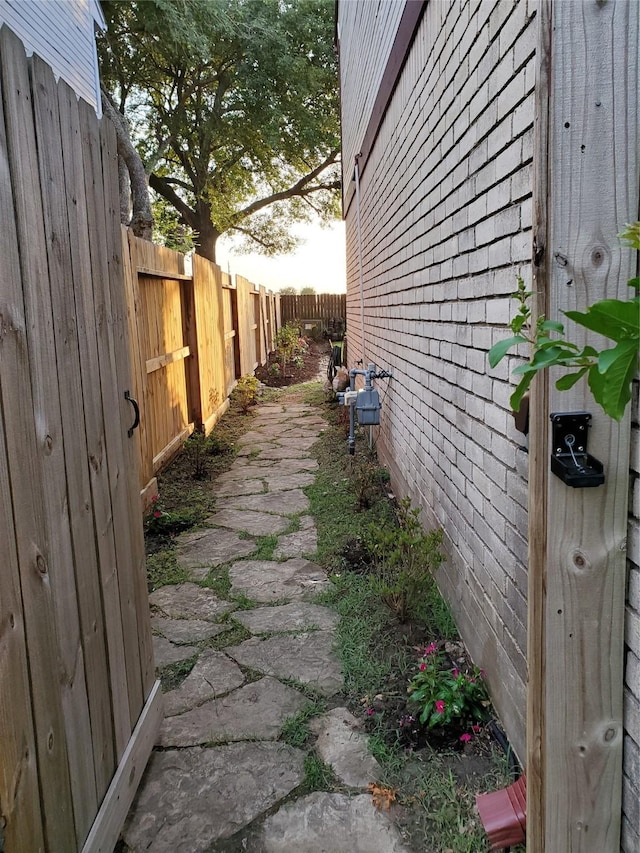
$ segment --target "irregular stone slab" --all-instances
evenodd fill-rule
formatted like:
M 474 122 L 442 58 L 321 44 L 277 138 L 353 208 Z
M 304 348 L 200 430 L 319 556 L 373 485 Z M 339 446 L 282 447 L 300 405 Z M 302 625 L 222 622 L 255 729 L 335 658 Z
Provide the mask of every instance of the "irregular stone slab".
M 300 471 L 315 471 L 318 467 L 318 463 L 316 459 L 306 458 L 298 458 L 294 459 L 270 460 L 265 460 L 260 463 L 265 466 L 268 465 L 277 466 L 277 470 L 281 473 L 296 473 Z
M 123 831 L 124 842 L 133 850 L 154 853 L 191 853 L 207 850 L 216 840 L 229 837 L 275 805 L 301 783 L 304 777 L 304 753 L 285 744 L 261 743 L 237 743 L 210 749 L 199 748 L 153 752 L 146 772 Z
M 299 520 L 300 527 L 303 531 L 312 527 L 315 528 L 315 519 L 311 516 L 301 516 Z
M 256 429 L 246 433 L 237 440 L 237 447 L 253 446 L 256 444 L 269 443 L 273 437 L 279 435 L 282 426 L 278 423 L 270 423 L 272 424 L 262 426 L 260 429 Z
M 299 600 L 321 591 L 327 587 L 329 583 L 325 572 L 316 564 L 304 559 L 292 559 L 281 563 L 273 561 L 239 561 L 230 567 L 229 576 L 232 583 L 231 594 L 245 593 L 253 601 L 264 603 L 276 601 L 283 598 L 293 600 Z
M 293 635 L 281 635 L 264 639 L 252 638 L 236 646 L 225 649 L 226 653 L 240 664 L 278 678 L 292 678 L 311 686 L 327 696 L 331 696 L 340 690 L 344 684 L 339 662 L 333 650 L 334 637 L 331 632 L 321 631 Z
M 412 853 L 404 844 L 398 830 L 372 803 L 370 795 L 360 795 L 352 798 L 342 794 L 315 792 L 285 805 L 280 810 L 265 821 L 262 838 L 255 853 L 290 853 L 295 850 L 307 853 L 388 853 Z
M 157 743 L 163 747 L 181 747 L 220 742 L 239 741 L 252 739 L 272 740 L 277 738 L 286 719 L 298 713 L 309 701 L 298 691 L 281 683 L 274 678 L 263 678 L 234 691 L 221 699 L 215 699 L 177 716 L 168 717 L 162 722 Z
M 302 554 L 313 555 L 317 552 L 317 532 L 315 528 L 310 527 L 287 535 L 282 536 L 279 540 L 278 545 L 274 551 L 274 558 L 279 559 L 285 557 L 295 557 Z M 291 492 L 283 492 L 285 496 Z
M 310 485 L 315 481 L 315 474 L 309 472 L 291 473 L 267 472 L 264 478 L 268 486 L 270 492 L 282 491 L 299 488 Z
M 186 619 L 171 619 L 157 616 L 152 618 L 151 623 L 152 629 L 163 637 L 175 644 L 182 645 L 200 642 L 211 638 L 226 630 L 226 626 L 202 620 Z
M 212 649 L 206 649 L 201 654 L 192 671 L 177 689 L 164 694 L 164 711 L 166 717 L 181 714 L 207 701 L 223 695 L 235 689 L 244 683 L 245 678 L 238 666 L 223 653 Z
M 157 669 L 161 669 L 169 665 L 189 659 L 198 653 L 198 649 L 194 646 L 185 645 L 177 646 L 172 643 L 164 637 L 157 636 L 153 636 L 152 640 L 155 664 Z
M 284 439 L 280 442 L 282 446 L 286 447 L 288 449 L 299 449 L 308 450 L 317 440 L 317 435 L 310 435 L 303 437 L 293 437 Z
M 304 458 L 308 456 L 307 450 L 283 447 L 277 447 L 270 445 L 269 447 L 265 447 L 260 454 L 260 459 L 265 459 L 276 460 L 285 459 Z
M 382 772 L 380 765 L 368 751 L 368 737 L 359 728 L 359 721 L 346 708 L 335 708 L 324 715 L 311 721 L 310 728 L 317 735 L 316 750 L 324 762 L 331 765 L 338 778 L 348 786 L 365 789 L 369 783 L 379 780 Z
M 256 444 L 249 446 L 240 447 L 238 451 L 238 457 L 261 456 L 262 453 L 273 449 L 274 445 L 268 441 L 260 444 Z
M 182 584 L 165 586 L 152 593 L 149 597 L 150 604 L 168 617 L 175 619 L 189 619 L 214 620 L 234 607 L 228 601 L 220 601 L 212 590 L 203 588 L 195 584 L 187 582 Z
M 332 630 L 336 625 L 339 618 L 337 614 L 329 608 L 313 604 L 301 602 L 294 602 L 284 605 L 258 608 L 248 611 L 240 611 L 234 614 L 234 619 L 244 625 L 251 633 L 256 634 L 285 631 L 306 630 L 313 628 L 324 630 Z
M 214 495 L 223 497 L 226 496 L 232 496 L 263 493 L 265 491 L 263 481 L 259 479 L 246 479 L 240 472 L 237 477 L 228 481 L 219 482 L 219 481 L 214 482 L 211 489 Z
M 285 515 L 293 515 L 309 510 L 310 502 L 306 495 L 299 489 L 291 489 L 274 495 L 269 493 L 262 495 L 250 495 L 231 498 L 226 502 L 228 507 L 255 510 Z M 246 556 L 246 552 L 237 556 Z M 251 550 L 255 550 L 255 542 L 254 544 Z
M 289 520 L 281 516 L 254 511 L 247 511 L 230 508 L 221 511 L 207 519 L 206 523 L 213 525 L 225 527 L 240 531 L 245 531 L 250 534 L 256 536 L 270 535 L 282 533 L 289 525 Z
M 236 532 L 224 529 L 205 529 L 179 536 L 177 545 L 176 558 L 179 566 L 188 570 L 194 578 L 200 580 L 206 577 L 210 568 L 232 560 L 246 556 L 256 549 L 255 542 L 240 538 Z

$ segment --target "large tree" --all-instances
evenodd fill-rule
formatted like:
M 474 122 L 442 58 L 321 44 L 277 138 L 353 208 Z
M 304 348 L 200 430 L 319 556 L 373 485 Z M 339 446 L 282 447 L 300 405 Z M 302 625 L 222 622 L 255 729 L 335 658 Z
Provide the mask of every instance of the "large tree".
M 339 178 L 339 140 L 337 75 L 333 44 L 333 0 L 144 0 L 140 2 L 102 1 L 109 29 L 100 47 L 103 81 L 115 109 L 129 120 L 131 135 L 148 173 L 150 187 L 176 210 L 182 224 L 196 233 L 196 252 L 215 261 L 216 242 L 222 233 L 235 232 L 266 253 L 286 251 L 296 244 L 289 227 L 293 221 L 333 218 L 337 213 Z

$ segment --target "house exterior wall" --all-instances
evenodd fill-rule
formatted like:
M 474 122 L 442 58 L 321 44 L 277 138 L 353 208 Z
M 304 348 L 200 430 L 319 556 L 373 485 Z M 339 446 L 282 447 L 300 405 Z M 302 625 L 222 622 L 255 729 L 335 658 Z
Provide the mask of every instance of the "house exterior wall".
M 629 565 L 626 626 L 625 706 L 625 738 L 624 751 L 623 810 L 622 835 L 624 853 L 634 853 L 640 849 L 640 420 L 639 385 L 636 381 L 632 419 L 631 442 L 631 463 L 628 550 Z
M 353 157 L 368 130 L 363 119 L 376 94 L 366 91 L 356 70 L 389 54 L 371 41 L 377 3 L 338 1 L 344 153 L 343 197 L 347 230 L 347 321 L 351 365 L 361 357 L 393 372 L 393 379 L 383 386 L 382 422 L 376 437 L 379 455 L 391 471 L 395 489 L 421 507 L 424 523 L 444 528 L 447 558 L 437 577 L 474 661 L 486 670 L 492 698 L 517 754 L 524 762 L 526 717 L 527 523 L 528 460 L 525 437 L 515 430 L 509 404 L 513 358 L 491 371 L 486 360 L 489 347 L 506 336 L 517 273 L 530 283 L 535 55 L 537 37 L 536 0 L 453 0 L 428 2 L 368 159 L 361 164 L 360 201 L 363 313 L 361 307 L 357 198 L 353 190 Z M 640 415 L 636 385 L 632 433 L 626 650 L 623 852 L 640 850 Z M 367 80 L 383 77 L 369 69 Z
M 346 2 L 341 3 L 337 34 L 340 41 L 342 31 L 349 37 L 356 32 L 362 49 L 344 54 L 344 63 L 341 58 L 342 102 L 343 110 L 351 116 L 349 124 L 343 126 L 342 155 L 343 163 L 348 164 L 347 173 L 352 167 L 356 155 L 359 151 L 392 46 L 393 40 L 399 25 L 404 5 L 396 0 L 374 0 L 370 3 Z
M 535 7 L 531 2 L 428 2 L 408 58 L 368 162 L 362 166 L 361 191 L 365 358 L 394 372 L 385 394 L 378 444 L 379 455 L 390 468 L 396 489 L 422 508 L 425 522 L 444 528 L 447 558 L 437 577 L 473 658 L 487 673 L 493 700 L 521 759 L 525 754 L 527 456 L 523 436 L 515 431 L 509 408 L 509 367 L 506 362 L 489 372 L 486 351 L 501 337 L 512 312 L 517 273 L 530 280 Z M 352 199 L 347 211 L 348 331 L 350 356 L 361 352 L 359 274 L 357 239 L 357 199 Z M 341 68 L 346 54 L 371 47 L 344 23 L 341 32 Z M 346 108 L 351 80 L 342 76 L 344 137 L 350 139 L 354 122 Z M 357 5 L 364 16 L 371 5 L 343 3 L 338 10 Z
M 0 0 L 0 24 L 6 24 L 22 41 L 28 54 L 35 53 L 52 67 L 55 75 L 65 80 L 79 96 L 92 105 L 101 115 L 98 65 L 95 38 L 95 27 L 105 30 L 104 18 L 96 0 L 5 0 Z

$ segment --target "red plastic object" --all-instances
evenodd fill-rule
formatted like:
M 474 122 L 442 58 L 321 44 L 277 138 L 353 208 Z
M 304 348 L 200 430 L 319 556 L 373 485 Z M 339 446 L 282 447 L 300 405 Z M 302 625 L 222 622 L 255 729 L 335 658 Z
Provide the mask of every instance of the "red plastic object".
M 492 850 L 501 850 L 524 842 L 526 835 L 526 775 L 522 775 L 518 781 L 504 789 L 491 793 L 476 795 L 476 804 L 484 828 L 487 834 Z

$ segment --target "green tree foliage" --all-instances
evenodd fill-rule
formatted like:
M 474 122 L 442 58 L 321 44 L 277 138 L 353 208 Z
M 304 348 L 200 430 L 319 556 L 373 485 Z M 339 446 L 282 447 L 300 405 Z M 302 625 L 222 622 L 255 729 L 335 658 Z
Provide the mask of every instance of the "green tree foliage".
M 315 295 L 316 291 L 314 287 L 309 286 L 305 286 L 300 289 L 300 295 Z
M 103 80 L 120 111 L 127 116 L 153 190 L 178 212 L 181 226 L 196 235 L 196 251 L 214 261 L 216 241 L 222 233 L 234 232 L 245 237 L 245 247 L 269 254 L 290 250 L 296 243 L 288 228 L 293 221 L 334 218 L 337 213 L 339 138 L 337 69 L 333 46 L 333 0 L 136 0 L 128 3 L 103 0 L 108 29 L 100 47 Z

